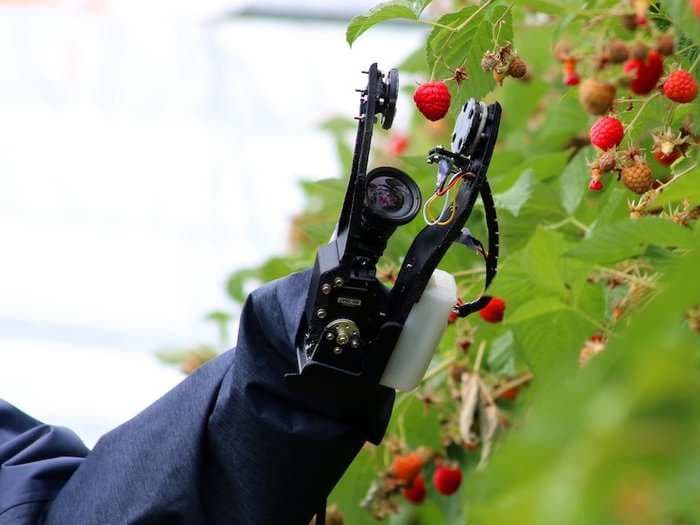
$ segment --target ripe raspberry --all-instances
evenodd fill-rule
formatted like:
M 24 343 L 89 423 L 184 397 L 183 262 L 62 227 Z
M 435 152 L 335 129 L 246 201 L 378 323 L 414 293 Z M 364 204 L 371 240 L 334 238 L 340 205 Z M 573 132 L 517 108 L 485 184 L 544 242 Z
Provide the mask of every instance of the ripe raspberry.
M 433 81 L 419 85 L 414 94 L 413 99 L 419 111 L 429 120 L 434 121 L 442 119 L 447 113 L 449 109 L 451 99 L 449 90 L 446 84 L 441 81 Z
M 613 63 L 617 63 L 617 64 L 625 62 L 629 57 L 629 49 L 627 45 L 623 40 L 618 39 L 611 42 L 608 47 L 609 56 Z
M 694 13 L 697 18 L 700 18 L 700 0 L 689 0 L 692 9 Z
M 594 78 L 587 78 L 581 85 L 579 93 L 579 100 L 586 111 L 594 115 L 601 115 L 605 114 L 612 109 L 613 103 L 615 98 L 616 90 L 615 86 L 598 80 Z
M 575 86 L 579 84 L 580 82 L 580 76 L 575 71 L 571 73 L 566 73 L 563 80 L 564 84 L 568 86 Z
M 425 500 L 426 494 L 426 490 L 425 483 L 423 477 L 419 475 L 413 481 L 410 485 L 404 488 L 403 493 L 404 497 L 410 502 L 417 505 L 421 503 Z
M 504 316 L 504 312 L 506 308 L 506 304 L 503 299 L 496 297 L 492 297 L 488 303 L 479 312 L 481 318 L 485 321 L 492 323 L 497 323 L 502 321 Z
M 516 386 L 505 391 L 499 395 L 499 399 L 504 399 L 512 401 L 516 400 L 519 394 L 520 390 L 520 388 Z
M 656 86 L 663 72 L 663 58 L 661 54 L 656 51 L 650 51 L 645 60 L 641 60 L 633 58 L 626 61 L 623 66 L 623 70 L 630 78 L 630 90 L 636 94 L 645 95 L 652 91 Z
M 665 166 L 669 166 L 674 163 L 677 159 L 681 157 L 682 153 L 678 150 L 674 150 L 670 153 L 664 153 L 660 150 L 653 150 L 653 154 L 656 160 L 661 164 Z
M 448 324 L 452 324 L 456 322 L 458 318 L 459 317 L 457 312 L 455 310 L 451 310 L 449 313 L 448 318 Z
M 635 163 L 622 169 L 620 177 L 621 182 L 630 190 L 638 194 L 643 194 L 651 189 L 654 181 L 651 170 L 647 164 L 642 162 L 635 162 Z
M 684 70 L 679 69 L 671 73 L 666 80 L 663 86 L 663 91 L 667 98 L 675 102 L 682 103 L 687 103 L 691 102 L 696 98 L 698 90 L 697 84 L 694 78 L 691 74 Z
M 618 145 L 622 140 L 624 133 L 624 129 L 620 121 L 614 117 L 604 116 L 597 121 L 592 127 L 590 131 L 590 140 L 593 145 L 603 150 L 608 150 Z
M 433 482 L 436 489 L 441 495 L 450 495 L 455 493 L 460 487 L 462 479 L 462 471 L 458 468 L 451 468 L 443 466 L 438 466 L 435 470 L 433 477 Z
M 420 472 L 423 462 L 421 455 L 416 452 L 412 452 L 410 453 L 396 456 L 392 464 L 392 471 L 395 477 L 406 482 L 412 482 Z
M 601 180 L 597 179 L 592 179 L 589 184 L 589 190 L 594 191 L 601 191 L 604 187 L 604 186 Z
M 653 141 L 652 152 L 656 160 L 661 164 L 667 166 L 672 164 L 686 152 L 689 146 L 689 140 L 688 136 L 684 136 L 682 131 L 675 136 L 673 132 L 669 127 L 668 129 L 657 130 L 652 133 Z
M 388 145 L 388 150 L 391 155 L 397 156 L 401 156 L 406 150 L 408 146 L 409 142 L 408 138 L 404 135 L 400 134 L 395 134 L 391 136 Z
M 510 63 L 507 71 L 508 75 L 514 78 L 523 78 L 527 73 L 527 65 L 523 59 L 519 57 L 515 57 Z

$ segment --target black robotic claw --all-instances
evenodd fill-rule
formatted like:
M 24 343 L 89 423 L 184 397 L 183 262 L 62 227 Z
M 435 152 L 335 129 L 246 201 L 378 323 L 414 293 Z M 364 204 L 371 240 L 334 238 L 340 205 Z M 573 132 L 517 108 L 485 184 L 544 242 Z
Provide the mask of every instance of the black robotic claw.
M 331 382 L 339 387 L 360 381 L 373 385 L 378 384 L 411 310 L 421 297 L 440 260 L 453 242 L 467 244 L 483 255 L 486 262 L 486 288 L 495 276 L 498 252 L 498 228 L 494 203 L 486 178 L 486 174 L 497 138 L 501 109 L 498 103 L 487 105 L 472 99 L 465 104 L 457 118 L 450 149 L 436 147 L 429 152 L 427 161 L 439 164 L 438 195 L 449 194 L 449 187 L 439 192 L 448 176 L 458 189 L 453 202 L 435 222 L 429 224 L 418 234 L 407 253 L 395 284 L 390 291 L 375 276 L 377 262 L 396 228 L 412 220 L 420 210 L 422 200 L 419 188 L 407 173 L 392 167 L 379 167 L 366 172 L 375 116 L 380 114 L 383 128 L 389 129 L 393 121 L 398 90 L 398 73 L 394 68 L 385 76 L 373 63 L 368 72 L 367 88 L 361 90 L 360 109 L 353 161 L 347 190 L 334 238 L 318 250 L 305 311 L 297 339 L 298 373 L 288 375 L 289 384 L 298 387 L 306 383 Z M 478 194 L 482 197 L 489 236 L 487 249 L 463 230 L 471 213 Z M 459 315 L 465 316 L 483 306 L 487 297 L 459 306 Z

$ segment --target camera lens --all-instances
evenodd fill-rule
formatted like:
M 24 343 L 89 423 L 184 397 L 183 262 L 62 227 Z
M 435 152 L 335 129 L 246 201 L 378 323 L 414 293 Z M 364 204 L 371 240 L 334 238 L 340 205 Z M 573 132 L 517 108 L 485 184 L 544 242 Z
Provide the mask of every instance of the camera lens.
M 414 218 L 420 208 L 421 198 L 419 189 L 413 180 L 405 173 L 397 169 L 389 167 L 382 167 L 372 170 L 367 176 L 365 205 L 370 213 L 377 218 L 395 225 L 405 224 Z

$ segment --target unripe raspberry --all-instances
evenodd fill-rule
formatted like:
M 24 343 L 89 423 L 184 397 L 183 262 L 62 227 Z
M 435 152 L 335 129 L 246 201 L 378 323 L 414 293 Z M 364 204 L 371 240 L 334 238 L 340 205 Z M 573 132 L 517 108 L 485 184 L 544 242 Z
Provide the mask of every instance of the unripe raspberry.
M 651 170 L 647 164 L 642 162 L 635 162 L 635 163 L 622 169 L 620 177 L 621 182 L 630 190 L 638 194 L 642 194 L 652 189 L 654 179 L 653 179 Z
M 420 112 L 429 120 L 434 121 L 442 119 L 447 113 L 450 106 L 451 98 L 449 90 L 446 84 L 441 81 L 433 81 L 419 85 L 415 92 L 413 97 L 416 105 Z
M 606 116 L 599 119 L 592 127 L 590 131 L 590 140 L 593 145 L 603 150 L 608 150 L 618 145 L 621 141 L 624 135 L 624 128 L 619 120 L 610 116 Z
M 406 482 L 411 482 L 419 474 L 423 464 L 423 458 L 418 452 L 411 452 L 406 454 L 396 456 L 392 464 L 392 472 L 396 478 Z
M 612 84 L 605 83 L 593 78 L 587 78 L 581 85 L 579 92 L 579 99 L 582 105 L 587 112 L 594 115 L 603 115 L 611 110 L 615 99 L 616 89 Z
M 615 150 L 608 150 L 601 153 L 598 159 L 598 163 L 600 170 L 604 173 L 614 170 L 616 167 L 616 154 Z

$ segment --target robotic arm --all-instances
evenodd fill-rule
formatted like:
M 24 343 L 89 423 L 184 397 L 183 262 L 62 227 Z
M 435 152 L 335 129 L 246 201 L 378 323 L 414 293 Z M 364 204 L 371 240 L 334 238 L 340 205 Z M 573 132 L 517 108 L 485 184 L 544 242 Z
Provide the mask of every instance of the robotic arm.
M 303 320 L 296 347 L 299 372 L 287 376 L 291 388 L 303 388 L 313 383 L 329 382 L 357 392 L 358 384 L 411 389 L 422 376 L 447 321 L 448 312 L 436 316 L 433 309 L 417 308 L 427 287 L 437 281 L 446 289 L 457 289 L 447 276 L 437 274 L 436 267 L 452 243 L 457 242 L 472 248 L 484 257 L 486 265 L 486 290 L 496 273 L 498 250 L 498 226 L 494 204 L 486 175 L 497 137 L 501 111 L 499 103 L 488 105 L 471 99 L 461 108 L 451 140 L 451 149 L 436 147 L 428 153 L 428 162 L 438 165 L 436 190 L 424 205 L 424 216 L 428 224 L 417 236 L 408 250 L 394 286 L 390 291 L 376 278 L 376 265 L 395 229 L 411 221 L 421 209 L 420 189 L 407 173 L 392 167 L 379 167 L 367 172 L 367 164 L 374 123 L 379 115 L 383 129 L 391 128 L 398 89 L 398 72 L 393 68 L 385 77 L 374 63 L 369 69 L 367 87 L 362 89 L 355 152 L 346 195 L 334 239 L 318 250 Z M 482 198 L 489 237 L 486 248 L 464 227 L 479 194 Z M 403 332 L 410 329 L 434 333 L 423 348 L 409 347 L 401 341 Z M 447 305 L 463 317 L 483 307 L 490 298 L 483 295 L 473 302 Z M 433 219 L 428 218 L 430 204 L 441 198 L 445 199 L 442 211 Z

